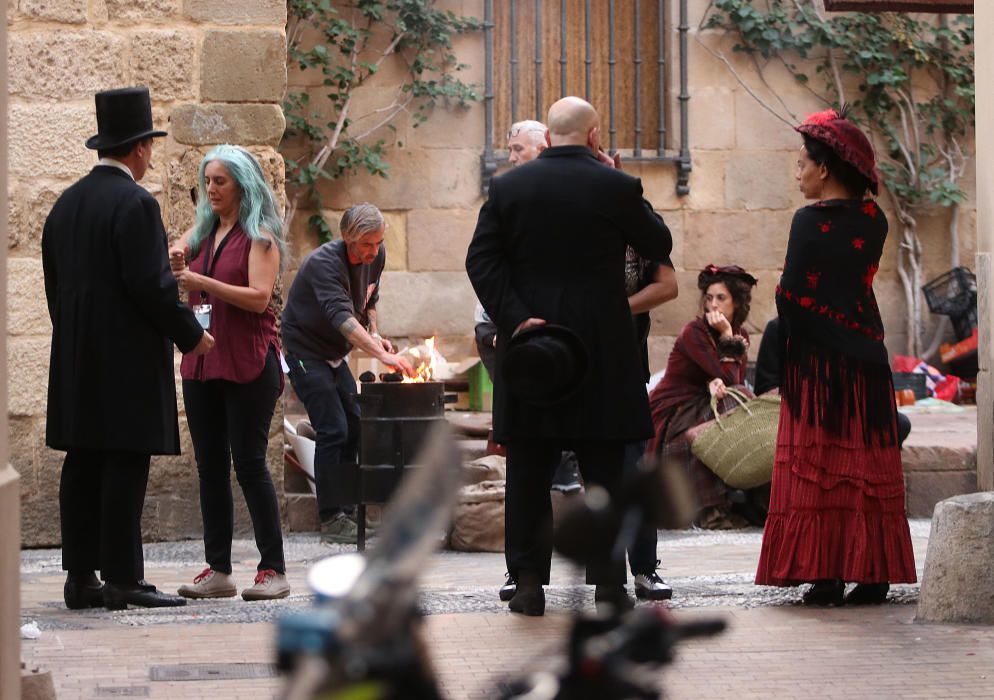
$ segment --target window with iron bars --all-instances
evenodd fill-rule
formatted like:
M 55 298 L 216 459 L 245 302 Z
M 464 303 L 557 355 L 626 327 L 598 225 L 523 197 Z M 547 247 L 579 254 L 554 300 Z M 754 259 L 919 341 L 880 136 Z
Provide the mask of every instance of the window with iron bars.
M 626 160 L 674 163 L 677 169 L 677 194 L 688 195 L 691 164 L 688 136 L 688 72 L 687 68 L 688 0 L 485 0 L 485 149 L 482 160 L 483 192 L 487 191 L 489 180 L 508 156 L 504 148 L 510 125 L 525 119 L 544 121 L 550 104 L 567 95 L 579 95 L 592 103 L 601 114 L 601 142 L 612 153 L 620 151 Z M 679 119 L 679 143 L 674 138 L 668 125 Z M 675 14 L 677 32 L 671 31 Z

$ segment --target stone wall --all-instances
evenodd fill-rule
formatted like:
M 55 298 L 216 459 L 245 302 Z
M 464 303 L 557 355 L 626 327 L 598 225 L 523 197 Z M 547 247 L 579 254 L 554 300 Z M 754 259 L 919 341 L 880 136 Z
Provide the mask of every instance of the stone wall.
M 680 297 L 654 312 L 649 358 L 653 371 L 663 368 L 676 335 L 697 310 L 696 272 L 707 263 L 744 265 L 761 280 L 754 293 L 750 330 L 759 333 L 774 313 L 773 292 L 784 256 L 788 229 L 794 210 L 805 203 L 793 178 L 800 139 L 790 126 L 772 116 L 741 85 L 732 69 L 766 102 L 777 104 L 749 59 L 732 51 L 733 42 L 719 33 L 697 30 L 708 0 L 689 0 L 690 145 L 693 162 L 689 196 L 677 197 L 674 165 L 626 163 L 625 170 L 642 178 L 646 194 L 674 233 L 673 261 L 679 274 Z M 325 215 L 332 227 L 349 204 L 366 199 L 380 206 L 388 216 L 388 260 L 379 307 L 381 330 L 395 337 L 442 336 L 439 346 L 448 359 L 460 359 L 472 350 L 472 314 L 475 298 L 462 266 L 480 204 L 480 163 L 484 140 L 484 106 L 480 102 L 467 110 L 439 108 L 422 127 L 399 123 L 397 138 L 405 147 L 391 151 L 388 180 L 362 174 L 335 181 L 324 189 Z M 892 230 L 875 286 L 892 352 L 903 352 L 905 301 L 896 270 L 896 224 L 891 214 Z M 949 269 L 948 210 L 936 210 L 920 216 L 927 281 Z M 762 75 L 799 118 L 825 107 L 773 63 Z M 976 208 L 972 164 L 962 180 L 969 194 L 959 218 L 961 260 L 971 267 L 976 246 Z M 355 97 L 367 109 L 388 104 L 401 62 L 393 61 Z M 458 59 L 472 67 L 463 79 L 483 85 L 484 43 L 482 32 L 456 39 Z M 304 225 L 309 212 L 300 212 L 295 220 L 294 241 L 297 261 L 317 244 Z M 438 5 L 482 19 L 482 0 L 449 0 Z M 315 75 L 290 73 L 290 89 L 311 86 L 314 101 L 321 99 Z M 676 91 L 678 55 L 671 54 L 667 64 L 673 72 L 670 83 Z M 680 143 L 675 110 L 670 116 L 674 144 Z M 708 49 L 722 51 L 732 68 L 714 56 Z M 669 46 L 676 47 L 676 15 L 669 24 L 675 33 Z M 886 195 L 880 201 L 890 215 Z
M 284 190 L 284 162 L 276 150 L 285 126 L 280 104 L 285 91 L 286 9 L 282 0 L 73 0 L 7 0 L 9 83 L 8 341 L 10 461 L 22 476 L 23 543 L 28 547 L 59 543 L 58 485 L 62 454 L 44 447 L 44 434 L 50 327 L 45 301 L 40 254 L 40 236 L 45 217 L 60 192 L 90 169 L 97 158 L 82 145 L 96 130 L 92 93 L 104 89 L 141 84 L 150 88 L 156 125 L 171 132 L 168 138 L 156 139 L 153 166 L 141 183 L 159 199 L 169 237 L 176 238 L 192 223 L 190 191 L 201 156 L 215 143 L 228 142 L 246 145 L 259 156 L 271 181 L 281 196 Z M 197 476 L 185 420 L 181 418 L 183 456 L 153 459 L 145 510 L 144 533 L 150 539 L 200 536 Z M 277 483 L 282 483 L 281 411 L 276 412 L 269 462 Z M 237 496 L 239 528 L 245 531 L 244 505 Z

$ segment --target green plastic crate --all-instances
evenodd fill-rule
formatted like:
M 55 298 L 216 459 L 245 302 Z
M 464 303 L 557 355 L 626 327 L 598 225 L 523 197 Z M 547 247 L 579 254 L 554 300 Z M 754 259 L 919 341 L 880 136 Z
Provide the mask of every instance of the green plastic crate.
M 469 410 L 474 411 L 491 411 L 493 402 L 493 387 L 491 379 L 485 367 L 482 362 L 477 362 L 467 373 L 469 384 Z

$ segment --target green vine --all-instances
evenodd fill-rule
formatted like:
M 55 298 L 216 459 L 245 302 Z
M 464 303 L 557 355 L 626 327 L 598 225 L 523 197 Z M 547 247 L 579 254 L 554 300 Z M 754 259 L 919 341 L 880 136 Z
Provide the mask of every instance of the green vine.
M 362 171 L 387 179 L 389 149 L 404 147 L 400 139 L 383 137 L 384 129 L 396 135 L 398 120 L 410 119 L 413 129 L 425 122 L 438 104 L 464 108 L 481 97 L 478 87 L 461 81 L 458 74 L 469 66 L 459 62 L 453 50 L 453 37 L 482 27 L 479 20 L 436 9 L 434 0 L 358 0 L 348 3 L 325 0 L 288 0 L 288 65 L 321 73 L 321 99 L 306 89 L 290 92 L 283 104 L 288 127 L 281 147 L 286 161 L 288 184 L 295 193 L 285 216 L 288 225 L 303 202 L 320 213 L 322 206 L 319 183 Z M 354 98 L 357 90 L 369 82 L 387 60 L 403 60 L 405 71 L 392 102 L 367 115 L 355 115 Z M 308 220 L 322 242 L 330 239 L 332 231 L 318 212 Z
M 928 203 L 955 209 L 966 197 L 959 180 L 972 153 L 967 146 L 974 123 L 974 27 L 972 17 L 937 18 L 933 15 L 846 13 L 826 17 L 812 0 L 713 0 L 701 28 L 725 30 L 737 38 L 733 50 L 751 55 L 761 76 L 766 65 L 777 61 L 826 106 L 851 105 L 850 117 L 869 131 L 874 140 L 883 181 L 901 223 L 898 268 L 909 301 L 908 352 L 921 354 L 921 244 L 917 232 L 917 215 Z M 953 263 L 958 257 L 956 230 L 952 227 Z

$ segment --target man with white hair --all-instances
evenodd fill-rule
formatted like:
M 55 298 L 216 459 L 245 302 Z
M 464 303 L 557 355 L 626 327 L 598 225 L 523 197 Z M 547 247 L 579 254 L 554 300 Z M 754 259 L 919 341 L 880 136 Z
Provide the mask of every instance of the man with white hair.
M 412 369 L 408 361 L 394 353 L 392 344 L 378 334 L 376 310 L 381 274 L 385 265 L 384 237 L 386 224 L 381 211 L 373 204 L 363 203 L 348 208 L 340 222 L 341 238 L 322 245 L 304 259 L 291 286 L 282 317 L 282 333 L 290 380 L 317 434 L 315 457 L 315 482 L 323 542 L 355 544 L 357 537 L 357 524 L 347 511 L 353 505 L 356 485 L 345 465 L 355 462 L 358 437 L 359 412 L 355 400 L 358 387 L 344 358 L 355 346 L 385 364 L 410 374 Z
M 547 147 L 546 138 L 547 127 L 542 123 L 534 120 L 525 120 L 514 123 L 510 128 L 507 135 L 508 159 L 513 168 L 534 159 Z M 474 315 L 476 344 L 479 355 L 489 375 L 492 379 L 495 373 L 494 360 L 497 328 L 478 301 Z M 571 490 L 579 490 L 579 483 L 576 488 Z
M 508 160 L 513 167 L 534 159 L 547 147 L 546 136 L 547 128 L 543 123 L 533 120 L 525 120 L 514 123 L 508 131 Z
M 556 101 L 548 113 L 549 146 L 532 162 L 493 179 L 467 254 L 466 268 L 478 297 L 497 326 L 497 374 L 494 397 L 494 438 L 507 446 L 507 513 L 505 521 L 505 549 L 508 572 L 519 584 L 509 606 L 512 611 L 528 615 L 544 615 L 545 602 L 543 585 L 549 582 L 551 558 L 551 506 L 549 486 L 562 449 L 574 449 L 586 484 L 603 486 L 612 497 L 619 493 L 626 443 L 650 438 L 652 429 L 639 354 L 624 283 L 626 244 L 648 260 L 667 261 L 672 245 L 669 230 L 642 195 L 641 181 L 606 165 L 611 159 L 600 150 L 599 115 L 589 103 L 575 96 Z M 538 405 L 511 391 L 500 367 L 511 340 L 517 333 L 549 323 L 564 327 L 578 338 L 592 362 L 569 399 L 552 407 Z M 632 606 L 625 589 L 625 562 L 612 559 L 609 546 L 590 552 L 586 582 L 596 585 L 595 601 L 620 607 Z

